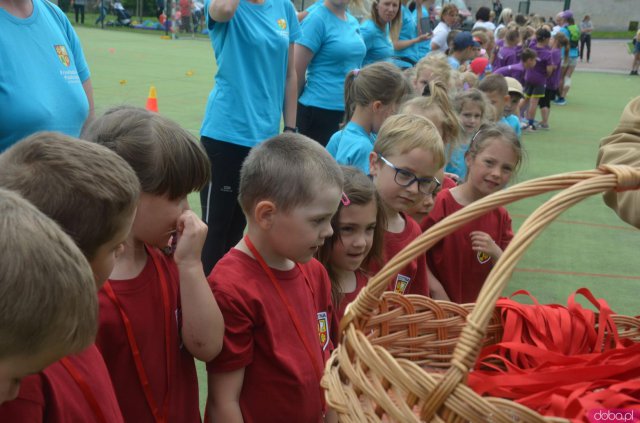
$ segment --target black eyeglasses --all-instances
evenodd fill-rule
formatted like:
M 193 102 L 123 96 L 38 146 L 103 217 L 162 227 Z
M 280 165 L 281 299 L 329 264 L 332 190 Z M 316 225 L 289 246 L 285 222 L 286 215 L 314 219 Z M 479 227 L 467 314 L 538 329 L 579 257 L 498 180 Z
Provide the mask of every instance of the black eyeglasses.
M 398 168 L 380 154 L 378 154 L 379 159 L 383 161 L 388 166 L 395 170 L 395 174 L 394 181 L 399 185 L 403 187 L 408 187 L 417 181 L 418 185 L 418 190 L 423 194 L 428 195 L 432 195 L 435 190 L 442 184 L 437 178 L 433 177 L 418 178 L 415 174 L 404 169 Z

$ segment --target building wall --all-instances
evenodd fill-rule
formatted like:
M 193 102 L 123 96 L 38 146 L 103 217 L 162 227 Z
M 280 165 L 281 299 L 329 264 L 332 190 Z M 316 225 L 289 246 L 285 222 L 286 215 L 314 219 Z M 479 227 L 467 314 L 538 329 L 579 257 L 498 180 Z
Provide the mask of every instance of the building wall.
M 596 30 L 610 31 L 623 30 L 627 30 L 630 21 L 640 21 L 640 0 L 571 0 L 571 7 L 577 22 L 581 21 L 585 14 L 589 14 Z M 564 0 L 531 0 L 530 5 L 529 12 L 537 14 L 545 17 L 554 16 L 559 12 L 563 10 Z M 466 0 L 467 5 L 472 9 L 472 15 L 479 7 L 484 6 L 492 7 L 492 0 Z M 514 0 L 502 0 L 503 7 L 508 7 L 513 9 L 517 13 L 519 3 L 524 3 L 524 1 Z

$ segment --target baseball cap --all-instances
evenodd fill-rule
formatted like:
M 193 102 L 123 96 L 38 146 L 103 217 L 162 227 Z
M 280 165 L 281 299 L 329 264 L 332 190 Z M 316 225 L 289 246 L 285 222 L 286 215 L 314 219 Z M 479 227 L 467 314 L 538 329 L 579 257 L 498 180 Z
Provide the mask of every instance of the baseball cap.
M 564 11 L 561 14 L 562 18 L 566 19 L 574 17 L 573 16 L 573 12 L 569 9 Z
M 520 82 L 517 80 L 511 77 L 505 77 L 508 87 L 508 91 L 510 94 L 513 93 L 519 94 L 519 95 L 524 97 L 523 88 Z
M 455 36 L 453 42 L 453 49 L 456 51 L 460 51 L 465 49 L 469 47 L 480 47 L 480 44 L 476 41 L 474 39 L 472 35 L 469 31 L 462 31 Z

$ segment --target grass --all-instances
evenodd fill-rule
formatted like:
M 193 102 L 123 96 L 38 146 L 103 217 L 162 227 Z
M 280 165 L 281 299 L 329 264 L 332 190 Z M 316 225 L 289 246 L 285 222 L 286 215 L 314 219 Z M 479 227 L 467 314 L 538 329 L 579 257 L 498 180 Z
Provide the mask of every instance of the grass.
M 579 287 L 588 286 L 597 297 L 605 297 L 617 313 L 637 315 L 638 254 L 640 250 L 640 233 L 619 220 L 598 196 L 587 200 L 568 211 L 556 222 L 550 225 L 526 252 L 511 280 L 507 294 L 520 289 L 528 289 L 542 302 L 566 303 L 567 296 Z M 121 31 L 103 31 L 87 27 L 77 27 L 91 71 L 97 112 L 101 112 L 110 106 L 124 103 L 144 106 L 151 84 L 157 88 L 160 112 L 197 135 L 211 88 L 216 67 L 210 43 L 196 39 L 162 40 L 159 32 L 153 36 Z M 568 106 L 553 107 L 550 121 L 551 131 L 524 134 L 523 142 L 527 152 L 527 160 L 517 179 L 523 181 L 538 177 L 575 170 L 592 169 L 595 165 L 599 140 L 614 128 L 626 103 L 638 93 L 637 77 L 576 72 L 574 76 Z M 552 194 L 521 201 L 508 207 L 516 230 L 533 210 Z M 197 363 L 201 384 L 201 402 L 206 394 L 205 373 L 202 363 Z M 189 198 L 193 208 L 199 212 L 199 197 L 195 194 Z
M 592 31 L 592 38 L 597 39 L 632 39 L 636 35 L 636 31 Z

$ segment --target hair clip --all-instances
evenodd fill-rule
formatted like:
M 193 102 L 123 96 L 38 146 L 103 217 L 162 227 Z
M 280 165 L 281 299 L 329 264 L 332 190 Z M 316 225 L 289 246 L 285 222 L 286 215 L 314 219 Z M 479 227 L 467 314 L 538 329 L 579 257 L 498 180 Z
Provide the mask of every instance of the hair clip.
M 359 68 L 355 68 L 353 71 L 354 78 L 355 77 L 357 77 L 360 72 L 360 69 Z
M 341 198 L 341 202 L 343 206 L 348 206 L 352 203 L 351 202 L 347 195 L 343 192 L 342 193 Z
M 463 87 L 463 91 L 466 91 L 470 89 L 471 88 L 469 83 L 465 82 L 464 81 Z

